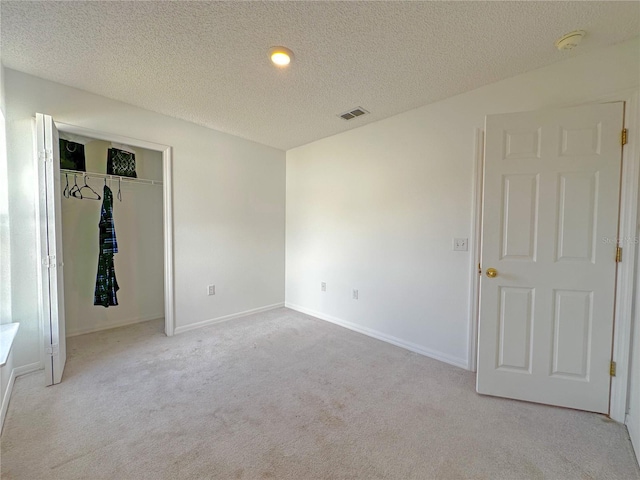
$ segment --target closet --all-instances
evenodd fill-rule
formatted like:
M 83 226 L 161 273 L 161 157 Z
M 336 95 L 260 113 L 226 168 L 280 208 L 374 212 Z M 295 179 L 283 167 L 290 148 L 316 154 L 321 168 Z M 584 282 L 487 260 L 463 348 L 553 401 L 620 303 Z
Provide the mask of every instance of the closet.
M 63 256 L 65 260 L 64 292 L 66 332 L 67 337 L 164 317 L 163 257 L 162 153 L 60 132 L 62 158 L 66 149 L 70 150 L 84 148 L 86 173 L 68 169 L 61 169 L 62 213 L 62 230 Z M 94 305 L 97 269 L 100 250 L 99 230 L 105 185 L 112 191 L 112 214 L 118 251 L 112 258 L 119 288 L 116 306 Z M 111 149 L 134 154 L 136 178 L 106 174 L 108 153 Z
M 46 385 L 61 382 L 66 360 L 66 338 L 135 323 L 164 318 L 165 334 L 173 335 L 173 292 L 171 206 L 171 147 L 54 122 L 49 115 L 36 114 L 36 125 L 39 195 L 38 222 L 40 226 L 39 255 L 41 262 L 41 308 L 43 319 L 44 360 Z

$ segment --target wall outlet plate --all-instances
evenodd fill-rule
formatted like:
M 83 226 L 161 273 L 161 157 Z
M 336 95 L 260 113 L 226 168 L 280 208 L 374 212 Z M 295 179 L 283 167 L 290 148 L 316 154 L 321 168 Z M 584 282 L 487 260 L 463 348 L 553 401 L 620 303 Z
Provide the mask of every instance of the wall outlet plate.
M 321 282 L 321 290 L 322 292 L 326 292 L 326 282 Z
M 210 296 L 215 295 L 215 285 L 208 285 L 207 290 L 207 294 Z
M 468 238 L 454 238 L 453 245 L 453 250 L 456 251 L 468 251 Z
M 352 297 L 354 300 L 358 300 L 359 296 L 359 293 L 357 289 L 353 289 L 352 292 Z

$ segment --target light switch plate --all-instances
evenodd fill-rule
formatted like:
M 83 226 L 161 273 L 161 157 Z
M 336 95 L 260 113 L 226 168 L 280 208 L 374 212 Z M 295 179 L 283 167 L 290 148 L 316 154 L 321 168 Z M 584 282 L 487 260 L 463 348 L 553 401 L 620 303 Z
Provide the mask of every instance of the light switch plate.
M 453 250 L 456 251 L 468 251 L 468 238 L 454 238 L 453 246 Z

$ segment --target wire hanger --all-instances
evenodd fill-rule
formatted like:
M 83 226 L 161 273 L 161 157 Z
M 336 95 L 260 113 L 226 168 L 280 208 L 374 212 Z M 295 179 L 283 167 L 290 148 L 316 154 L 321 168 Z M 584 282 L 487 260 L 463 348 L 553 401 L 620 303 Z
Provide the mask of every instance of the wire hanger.
M 113 177 L 109 177 L 105 176 L 104 179 L 104 187 L 106 187 L 112 190 L 113 184 Z
M 74 174 L 74 184 L 69 191 L 69 194 L 75 198 L 81 199 L 83 198 L 81 192 L 80 193 L 80 188 L 77 184 L 77 176 L 78 175 Z
M 83 199 L 84 198 L 95 200 L 101 200 L 102 197 L 87 183 L 88 176 L 84 175 L 84 185 L 78 190 L 81 192 L 81 196 L 82 194 L 82 190 L 87 189 L 89 189 L 91 193 L 93 193 L 94 197 L 88 196 L 82 196 Z
M 66 185 L 63 191 L 63 195 L 65 198 L 69 198 L 70 196 L 70 192 L 68 175 L 66 172 L 65 175 Z
M 117 197 L 120 202 L 122 201 L 121 186 L 121 179 L 119 176 L 118 181 L 118 190 Z

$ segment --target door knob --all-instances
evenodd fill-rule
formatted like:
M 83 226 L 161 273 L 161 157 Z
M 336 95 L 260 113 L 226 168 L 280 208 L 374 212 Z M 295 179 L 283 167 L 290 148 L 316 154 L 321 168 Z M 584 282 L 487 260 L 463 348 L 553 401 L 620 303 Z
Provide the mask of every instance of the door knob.
M 486 271 L 486 273 L 487 277 L 491 278 L 495 278 L 496 277 L 498 273 L 496 269 L 492 268 L 488 268 Z

